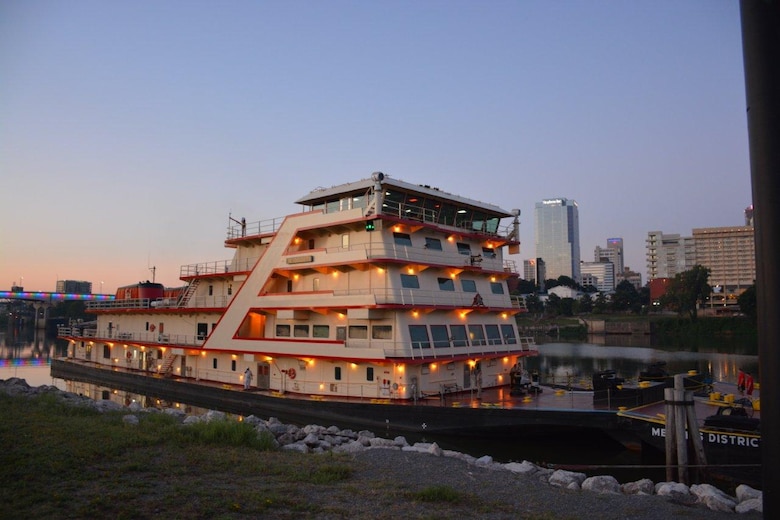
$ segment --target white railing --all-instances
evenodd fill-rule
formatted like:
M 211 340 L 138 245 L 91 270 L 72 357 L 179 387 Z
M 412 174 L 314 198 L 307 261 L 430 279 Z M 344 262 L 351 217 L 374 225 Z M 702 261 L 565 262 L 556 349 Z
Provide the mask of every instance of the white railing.
M 85 340 L 95 340 L 120 343 L 122 342 L 167 345 L 201 346 L 205 342 L 206 336 L 175 334 L 170 334 L 154 332 L 130 332 L 113 330 L 102 330 L 73 327 L 61 327 L 57 329 L 58 337 L 82 338 Z
M 228 226 L 227 235 L 227 240 L 240 238 L 248 236 L 266 235 L 276 233 L 283 222 L 285 217 L 281 217 L 271 219 L 252 222 L 247 222 L 243 224 L 235 223 Z
M 180 278 L 197 276 L 221 274 L 230 274 L 230 273 L 251 271 L 259 257 L 245 258 L 239 260 L 235 259 L 215 261 L 184 265 L 180 266 Z
M 534 353 L 539 351 L 533 337 L 521 337 L 519 338 L 505 338 L 498 343 L 486 344 L 492 341 L 485 339 L 477 341 L 471 341 L 469 346 L 453 346 L 460 341 L 466 342 L 470 340 L 449 340 L 447 346 L 433 346 L 433 341 L 423 342 L 414 342 L 410 345 L 403 344 L 392 348 L 383 348 L 385 355 L 389 357 L 409 357 L 413 359 L 443 359 L 466 355 L 470 356 L 512 354 L 519 352 Z M 351 347 L 348 341 L 347 347 Z

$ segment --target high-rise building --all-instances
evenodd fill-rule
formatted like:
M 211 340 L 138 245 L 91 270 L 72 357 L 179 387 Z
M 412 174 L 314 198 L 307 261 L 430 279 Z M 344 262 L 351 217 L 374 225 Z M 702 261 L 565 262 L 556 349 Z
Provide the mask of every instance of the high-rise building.
M 581 262 L 581 272 L 583 279 L 583 285 L 586 274 L 591 281 L 589 284 L 596 288 L 599 292 L 606 293 L 610 293 L 614 291 L 615 287 L 615 265 L 610 261 L 602 262 Z
M 646 243 L 647 273 L 649 281 L 659 278 L 672 278 L 677 274 L 691 269 L 695 264 L 695 249 L 693 237 L 682 237 L 678 234 L 665 234 L 660 231 L 650 231 Z
M 756 273 L 754 228 L 750 226 L 738 226 L 734 227 L 722 227 L 693 229 L 693 236 L 695 243 L 695 263 L 710 269 L 708 284 L 714 288 L 719 287 L 721 293 L 727 296 L 736 296 L 755 283 Z
M 528 259 L 523 261 L 523 278 L 527 281 L 531 282 L 536 283 L 537 277 L 537 264 L 536 259 Z
M 579 283 L 581 279 L 580 274 L 580 257 L 578 207 L 575 201 L 561 198 L 544 200 L 535 204 L 535 235 L 536 257 L 544 261 L 547 279 L 556 279 L 561 276 L 567 276 Z
M 64 280 L 58 280 L 56 284 L 56 292 L 74 294 L 92 294 L 92 283 L 86 281 Z
M 603 248 L 597 245 L 594 251 L 594 262 L 603 262 L 608 261 L 613 263 L 615 267 L 615 273 L 623 272 L 624 266 L 623 238 L 607 238 L 607 247 Z
M 624 271 L 615 274 L 615 280 L 616 288 L 622 281 L 626 280 L 630 282 L 639 291 L 642 287 L 642 283 L 641 274 L 637 272 L 632 271 L 629 267 L 624 267 Z
M 747 207 L 744 211 L 745 221 L 745 226 L 754 226 L 754 209 L 752 203 L 751 205 Z

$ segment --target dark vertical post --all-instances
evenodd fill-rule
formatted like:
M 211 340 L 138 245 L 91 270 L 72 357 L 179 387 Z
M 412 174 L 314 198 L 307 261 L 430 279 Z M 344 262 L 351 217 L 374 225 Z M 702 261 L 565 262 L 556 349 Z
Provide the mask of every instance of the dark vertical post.
M 763 513 L 766 518 L 775 518 L 780 512 L 780 480 L 773 474 L 780 457 L 780 444 L 776 440 L 780 434 L 779 420 L 780 390 L 780 319 L 780 248 L 780 2 L 776 0 L 740 0 L 746 90 L 747 114 L 756 245 L 757 298 L 759 350 L 759 378 L 761 385 L 761 409 Z

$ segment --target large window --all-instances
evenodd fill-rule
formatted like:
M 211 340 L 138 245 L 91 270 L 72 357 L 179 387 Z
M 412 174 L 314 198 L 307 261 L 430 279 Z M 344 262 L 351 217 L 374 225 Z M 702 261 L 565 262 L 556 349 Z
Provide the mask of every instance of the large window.
M 368 327 L 365 325 L 351 325 L 349 327 L 348 334 L 350 339 L 368 339 Z
M 373 325 L 372 328 L 372 339 L 383 339 L 387 340 L 392 339 L 392 325 Z
M 482 325 L 469 325 L 468 327 L 469 335 L 472 345 L 486 345 L 484 331 Z
M 496 257 L 495 249 L 493 248 L 487 247 L 483 247 L 482 249 L 482 253 L 483 257 L 491 259 Z
M 476 283 L 474 280 L 471 280 L 461 279 L 461 284 L 463 292 L 469 292 L 473 293 L 477 292 Z
M 499 282 L 491 282 L 490 286 L 491 288 L 491 292 L 494 294 L 504 294 L 504 288 L 503 283 Z
M 468 337 L 466 331 L 466 327 L 463 325 L 450 325 L 450 332 L 452 340 L 452 345 L 455 347 L 461 347 L 468 346 Z
M 395 245 L 406 246 L 412 246 L 412 242 L 409 234 L 397 232 L 393 233 Z
M 329 325 L 313 325 L 313 338 L 329 338 Z
M 438 278 L 438 285 L 440 290 L 445 291 L 455 291 L 454 281 L 450 278 Z
M 419 284 L 419 280 L 417 275 L 401 274 L 401 284 L 403 288 L 419 289 L 420 285 Z
M 466 255 L 471 255 L 471 249 L 469 244 L 467 243 L 458 242 L 457 245 L 457 249 L 459 254 Z
M 502 344 L 502 338 L 499 329 L 498 325 L 494 324 L 488 324 L 484 326 L 487 338 L 487 345 L 498 345 Z
M 425 237 L 425 248 L 432 250 L 436 250 L 441 251 L 442 249 L 442 244 L 440 239 L 436 238 L 429 237 Z
M 449 336 L 448 331 L 446 325 L 431 325 L 430 330 L 434 348 L 440 348 L 449 347 Z
M 309 337 L 309 325 L 301 324 L 296 324 L 293 329 L 294 337 Z
M 514 327 L 510 324 L 501 324 L 501 330 L 504 340 L 505 344 L 516 344 L 517 342 Z
M 430 340 L 428 334 L 427 327 L 424 325 L 409 325 L 411 344 L 413 349 L 424 348 L 430 348 Z
M 277 324 L 276 327 L 276 336 L 279 337 L 290 337 L 291 335 L 291 328 L 289 324 Z

